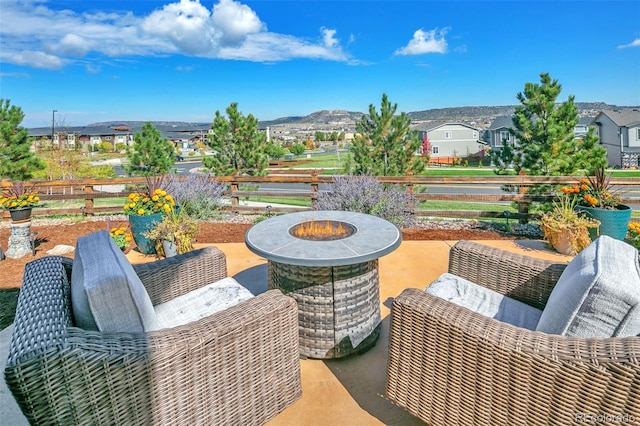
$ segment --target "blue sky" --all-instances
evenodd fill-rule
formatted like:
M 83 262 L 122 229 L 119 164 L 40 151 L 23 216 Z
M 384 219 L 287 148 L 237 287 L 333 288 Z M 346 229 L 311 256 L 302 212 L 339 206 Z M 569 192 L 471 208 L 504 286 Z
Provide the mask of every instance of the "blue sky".
M 446 107 L 517 104 L 516 94 L 524 89 L 525 82 L 538 82 L 541 71 L 562 83 L 561 102 L 573 94 L 578 102 L 604 102 L 621 106 L 640 105 L 640 1 L 286 1 L 268 0 L 160 1 L 154 0 L 82 1 L 1 0 L 0 5 L 0 97 L 23 109 L 25 127 L 50 126 L 54 108 L 56 125 L 82 125 L 102 121 L 135 120 L 165 120 L 211 122 L 216 111 L 223 112 L 234 101 L 242 113 L 266 120 L 330 109 L 367 112 L 371 103 L 379 110 L 383 92 L 404 112 Z

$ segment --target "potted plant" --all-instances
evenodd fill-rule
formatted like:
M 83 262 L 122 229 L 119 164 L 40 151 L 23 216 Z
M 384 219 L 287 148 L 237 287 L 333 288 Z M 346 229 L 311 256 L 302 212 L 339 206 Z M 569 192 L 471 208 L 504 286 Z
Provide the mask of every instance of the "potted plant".
M 176 254 L 182 254 L 193 250 L 193 245 L 199 232 L 198 222 L 181 209 L 174 209 L 164 216 L 160 222 L 156 223 L 154 227 L 145 233 L 146 237 L 155 242 L 156 248 L 156 253 L 169 257 Z
M 627 233 L 627 229 L 631 216 L 631 208 L 621 203 L 620 196 L 613 191 L 610 183 L 611 177 L 611 173 L 607 174 L 603 166 L 595 170 L 593 176 L 589 176 L 579 181 L 575 186 L 562 188 L 576 200 L 576 209 L 582 212 L 589 217 L 600 221 L 601 223 L 598 230 L 594 229 L 590 231 L 592 239 L 598 235 L 607 235 L 619 240 L 624 240 Z
M 40 200 L 37 191 L 33 190 L 33 186 L 28 186 L 23 182 L 20 181 L 15 183 L 0 196 L 0 204 L 9 211 L 13 222 L 19 222 L 29 220 L 31 216 L 32 208 L 38 204 Z
M 628 239 L 631 245 L 633 245 L 635 248 L 640 249 L 640 222 L 631 222 L 628 226 Z
M 145 233 L 153 228 L 155 224 L 160 222 L 164 216 L 172 212 L 175 208 L 175 202 L 172 196 L 160 187 L 161 180 L 157 180 L 147 179 L 147 191 L 139 192 L 132 192 L 128 197 L 123 209 L 125 214 L 129 216 L 129 220 L 131 227 L 131 232 L 134 240 L 139 251 L 144 254 L 156 254 L 155 241 L 145 236 Z
M 589 245 L 592 241 L 589 231 L 592 229 L 596 229 L 601 225 L 598 220 L 585 216 L 575 209 L 577 201 L 572 192 L 567 192 L 567 188 L 562 188 L 563 193 L 560 197 L 558 201 L 554 202 L 552 210 L 542 215 L 540 223 L 540 227 L 544 233 L 544 239 L 557 251 L 562 254 L 569 255 L 575 255 Z
M 130 245 L 132 239 L 131 235 L 123 225 L 119 227 L 111 228 L 109 230 L 111 237 L 119 248 L 124 252 Z

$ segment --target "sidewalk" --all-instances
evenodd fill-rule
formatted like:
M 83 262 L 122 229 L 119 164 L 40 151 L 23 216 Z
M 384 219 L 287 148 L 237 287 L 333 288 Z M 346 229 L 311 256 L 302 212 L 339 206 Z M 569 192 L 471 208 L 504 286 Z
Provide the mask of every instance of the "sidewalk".
M 380 259 L 379 266 L 381 315 L 383 320 L 381 335 L 376 345 L 364 354 L 335 360 L 301 360 L 303 397 L 271 421 L 268 425 L 413 425 L 424 424 L 404 410 L 390 403 L 384 395 L 388 338 L 389 314 L 392 300 L 406 288 L 424 288 L 434 279 L 447 270 L 449 249 L 457 241 L 404 241 L 397 250 Z M 228 274 L 254 292 L 266 291 L 266 261 L 245 248 L 245 243 L 215 244 L 227 255 Z M 564 262 L 571 259 L 546 249 L 544 242 L 531 240 L 494 240 L 480 243 L 532 256 Z M 3 378 L 0 382 L 0 425 L 22 426 L 28 424 L 8 390 Z M 12 329 L 12 325 L 0 333 L 0 357 L 4 371 Z M 127 256 L 133 264 L 153 259 L 131 251 Z

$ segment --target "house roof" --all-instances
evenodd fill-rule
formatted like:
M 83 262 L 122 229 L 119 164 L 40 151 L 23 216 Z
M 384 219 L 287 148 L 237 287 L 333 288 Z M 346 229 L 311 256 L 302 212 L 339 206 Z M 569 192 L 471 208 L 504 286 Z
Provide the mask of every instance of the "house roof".
M 431 121 L 433 122 L 424 123 L 414 126 L 412 126 L 412 130 L 423 131 L 429 131 L 447 125 L 458 125 L 466 127 L 475 130 L 481 130 L 465 123 L 458 122 L 446 121 Z
M 597 116 L 594 121 L 596 121 L 600 115 L 605 115 L 614 122 L 617 126 L 622 127 L 627 127 L 638 124 L 640 123 L 640 109 L 634 108 L 623 108 L 621 109 L 603 110 Z
M 488 129 L 489 130 L 496 130 L 502 128 L 512 128 L 513 126 L 513 122 L 512 120 L 513 116 L 497 116 L 493 121 Z

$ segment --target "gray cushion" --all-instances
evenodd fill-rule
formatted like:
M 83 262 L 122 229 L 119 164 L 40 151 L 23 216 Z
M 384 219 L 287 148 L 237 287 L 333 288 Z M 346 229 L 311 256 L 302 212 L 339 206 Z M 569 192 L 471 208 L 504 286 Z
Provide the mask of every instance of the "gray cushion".
M 200 288 L 161 304 L 155 306 L 159 329 L 170 328 L 182 325 L 207 317 L 216 312 L 221 311 L 253 297 L 252 293 L 232 278 L 225 278 L 216 282 Z
M 486 288 L 453 274 L 445 273 L 432 282 L 425 290 L 426 293 L 435 295 L 443 299 L 488 317 L 519 327 L 534 330 L 542 312 L 531 306 Z
M 151 301 L 142 283 L 128 260 L 112 239 L 107 231 L 100 231 L 78 238 L 72 272 L 71 294 L 72 298 L 72 308 L 76 325 L 87 330 L 96 330 L 104 332 L 143 332 L 157 329 L 157 321 Z
M 600 236 L 573 259 L 564 271 L 552 292 L 538 324 L 537 330 L 553 334 L 591 338 L 622 337 L 640 335 L 640 269 L 637 250 L 627 243 L 605 236 Z

